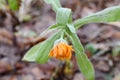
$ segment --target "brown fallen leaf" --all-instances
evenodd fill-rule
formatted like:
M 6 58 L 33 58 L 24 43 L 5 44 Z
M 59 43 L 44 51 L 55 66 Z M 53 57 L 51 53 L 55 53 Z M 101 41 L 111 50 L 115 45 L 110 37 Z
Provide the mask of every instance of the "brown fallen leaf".
M 14 43 L 13 42 L 12 39 L 13 41 L 13 36 L 11 32 L 10 32 L 5 29 L 0 29 L 0 42 L 4 42 L 10 44 Z
M 20 80 L 35 80 L 33 75 L 29 74 L 25 75 L 22 75 L 22 79 Z
M 34 75 L 37 80 L 40 80 L 45 78 L 46 77 L 44 73 L 37 67 L 34 67 L 31 71 L 33 75 Z
M 96 64 L 96 68 L 104 72 L 106 72 L 110 70 L 110 66 L 106 63 L 104 62 L 106 61 L 99 61 L 97 65 Z
M 109 23 L 106 24 L 109 24 L 120 28 L 120 22 L 113 22 Z
M 0 74 L 11 71 L 13 69 L 11 64 L 7 61 L 5 60 L 1 60 L 0 63 Z
M 81 73 L 77 73 L 76 75 L 75 73 L 73 80 L 85 80 Z
M 120 80 L 120 73 L 114 77 L 113 80 Z

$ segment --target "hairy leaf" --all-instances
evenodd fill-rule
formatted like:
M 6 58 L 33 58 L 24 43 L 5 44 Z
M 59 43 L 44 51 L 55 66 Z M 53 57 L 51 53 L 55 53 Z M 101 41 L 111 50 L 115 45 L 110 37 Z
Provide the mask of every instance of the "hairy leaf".
M 120 6 L 114 6 L 116 7 L 111 7 L 103 10 L 96 13 L 94 13 L 91 15 L 85 17 L 81 19 L 76 20 L 74 23 L 75 28 L 78 28 L 85 24 L 92 23 L 93 22 L 98 23 L 102 23 L 111 22 L 120 21 Z
M 68 25 L 66 24 L 70 21 L 71 17 L 70 19 L 71 15 L 71 9 L 65 8 L 59 8 L 56 15 L 56 20 L 58 25 L 63 26 Z
M 58 1 L 60 0 L 53 0 L 55 1 L 51 0 L 44 0 L 45 2 L 52 5 L 52 8 L 56 13 L 57 11 L 61 6 L 60 2 Z
M 50 37 L 50 38 L 43 42 L 38 44 L 29 50 L 25 55 L 23 59 L 23 60 L 28 61 L 34 61 L 38 63 L 42 63 L 40 64 L 47 62 L 49 58 L 48 54 L 49 54 L 50 51 L 54 44 L 55 40 L 59 38 L 60 36 L 60 32 L 59 32 L 54 35 Z
M 76 33 L 72 33 L 69 29 L 70 28 L 66 28 L 66 31 L 68 35 L 68 38 L 69 36 L 71 40 L 74 47 L 75 52 L 77 61 L 78 63 L 79 68 L 84 76 L 85 76 L 86 80 L 94 80 L 95 74 L 94 73 L 94 69 L 91 63 L 87 57 L 84 51 L 84 49 Z

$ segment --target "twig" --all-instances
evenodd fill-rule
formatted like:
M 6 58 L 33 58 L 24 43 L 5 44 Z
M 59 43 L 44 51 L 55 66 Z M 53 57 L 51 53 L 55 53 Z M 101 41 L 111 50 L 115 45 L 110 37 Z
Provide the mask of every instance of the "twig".
M 9 7 L 8 4 L 9 6 L 8 0 L 6 0 L 6 11 L 10 14 L 12 18 L 11 17 L 12 26 L 13 38 L 13 42 L 14 46 L 17 46 L 18 45 L 17 42 L 16 36 L 14 34 L 17 30 L 16 31 L 16 26 L 20 24 L 19 20 L 18 19 L 13 12 Z
M 104 53 L 110 49 L 107 48 L 103 50 L 98 52 L 99 53 L 95 53 L 97 54 L 95 55 L 90 59 L 93 60 L 91 59 L 96 59 L 100 56 L 104 54 Z

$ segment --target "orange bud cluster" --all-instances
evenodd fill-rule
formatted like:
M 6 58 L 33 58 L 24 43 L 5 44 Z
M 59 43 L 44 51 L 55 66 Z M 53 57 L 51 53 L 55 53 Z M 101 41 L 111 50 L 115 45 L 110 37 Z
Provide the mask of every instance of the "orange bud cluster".
M 66 60 L 71 59 L 72 53 L 72 51 L 74 51 L 72 47 L 73 46 L 70 46 L 64 42 L 59 42 L 61 43 L 56 44 L 51 50 L 49 54 L 50 57 L 52 57 L 62 60 Z

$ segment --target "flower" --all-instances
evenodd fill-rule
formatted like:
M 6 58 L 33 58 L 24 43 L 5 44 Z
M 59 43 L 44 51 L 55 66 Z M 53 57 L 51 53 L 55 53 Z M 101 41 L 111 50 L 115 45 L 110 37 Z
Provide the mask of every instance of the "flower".
M 51 50 L 49 54 L 50 57 L 52 57 L 62 60 L 67 60 L 71 59 L 72 53 L 72 51 L 74 51 L 72 47 L 73 46 L 70 46 L 64 42 L 60 42 L 56 44 Z

